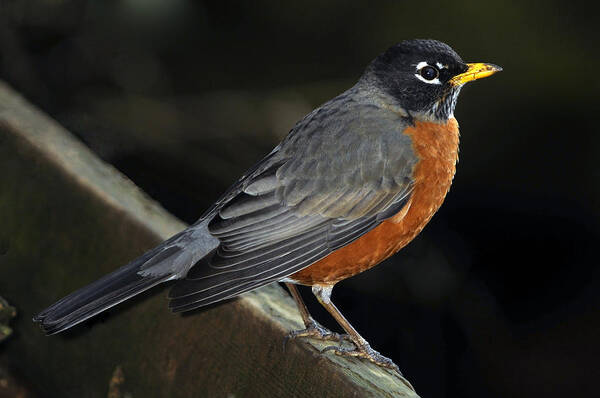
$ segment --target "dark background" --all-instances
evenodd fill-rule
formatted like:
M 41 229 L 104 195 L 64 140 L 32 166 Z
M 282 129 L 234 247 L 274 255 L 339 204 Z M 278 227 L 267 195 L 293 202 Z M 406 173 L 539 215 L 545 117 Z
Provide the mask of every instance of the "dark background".
M 334 301 L 374 348 L 393 358 L 423 397 L 562 397 L 567 396 L 598 397 L 597 381 L 600 376 L 600 275 L 598 271 L 600 138 L 597 126 L 600 90 L 597 15 L 584 1 L 491 2 L 321 1 L 279 2 L 126 0 L 122 1 L 0 0 L 0 76 L 66 127 L 181 219 L 192 223 L 240 174 L 274 147 L 300 117 L 353 84 L 371 59 L 394 43 L 407 38 L 437 38 L 453 46 L 466 61 L 493 62 L 505 68 L 501 74 L 466 87 L 455 112 L 461 126 L 461 158 L 454 184 L 441 210 L 418 238 L 400 253 L 373 270 L 340 283 L 334 291 Z M 302 290 L 318 320 L 335 327 L 307 291 Z

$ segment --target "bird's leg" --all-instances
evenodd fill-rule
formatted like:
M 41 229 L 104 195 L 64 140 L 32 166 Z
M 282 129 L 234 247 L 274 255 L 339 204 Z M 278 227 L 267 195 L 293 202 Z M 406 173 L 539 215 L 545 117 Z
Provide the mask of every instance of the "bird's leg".
M 326 286 L 314 285 L 312 291 L 319 301 L 335 319 L 338 323 L 346 332 L 354 344 L 354 349 L 350 349 L 334 346 L 325 347 L 322 352 L 329 351 L 334 351 L 337 355 L 359 357 L 364 358 L 380 366 L 392 369 L 402 375 L 397 365 L 390 359 L 382 355 L 378 352 L 372 349 L 368 343 L 352 326 L 345 318 L 337 308 L 331 301 L 330 296 L 331 296 L 332 286 Z
M 342 336 L 336 333 L 330 331 L 321 325 L 312 318 L 295 285 L 291 283 L 285 283 L 291 295 L 296 303 L 304 324 L 305 329 L 293 331 L 289 333 L 284 342 L 284 346 L 286 341 L 297 337 L 312 337 L 320 340 L 339 341 L 349 336 L 344 335 Z

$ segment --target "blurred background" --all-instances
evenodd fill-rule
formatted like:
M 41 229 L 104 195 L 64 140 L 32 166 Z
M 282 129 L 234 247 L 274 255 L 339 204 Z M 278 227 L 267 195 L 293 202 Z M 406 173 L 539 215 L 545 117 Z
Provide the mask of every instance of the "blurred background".
M 442 2 L 373 1 L 369 2 L 325 1 L 280 2 L 262 1 L 122 0 L 118 1 L 0 0 L 0 77 L 78 136 L 102 158 L 119 169 L 174 214 L 190 224 L 246 169 L 267 154 L 305 113 L 354 84 L 367 64 L 390 45 L 407 38 L 434 38 L 447 42 L 467 61 L 493 62 L 505 68 L 501 74 L 471 85 L 462 92 L 456 112 L 461 128 L 461 159 L 453 186 L 444 205 L 421 235 L 403 251 L 376 268 L 338 284 L 332 298 L 373 347 L 394 360 L 423 397 L 529 397 L 600 396 L 596 385 L 600 374 L 600 275 L 598 270 L 600 146 L 597 123 L 600 90 L 597 13 L 583 0 L 480 3 L 473 0 Z M 306 290 L 302 292 L 319 322 L 337 328 Z

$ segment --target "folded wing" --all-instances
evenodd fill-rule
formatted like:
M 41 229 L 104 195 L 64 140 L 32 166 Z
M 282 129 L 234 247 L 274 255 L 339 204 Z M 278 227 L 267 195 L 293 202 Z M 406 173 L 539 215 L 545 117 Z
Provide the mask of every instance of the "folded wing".
M 341 96 L 310 114 L 298 124 L 286 139 L 255 172 L 250 174 L 241 182 L 238 190 L 222 202 L 208 226 L 209 232 L 221 242 L 211 255 L 192 268 L 185 279 L 177 283 L 172 290 L 170 306 L 174 311 L 185 311 L 233 297 L 271 282 L 280 280 L 320 260 L 335 250 L 352 242 L 401 210 L 409 198 L 412 188 L 412 173 L 417 160 L 413 152 L 410 138 L 402 133 L 407 124 L 401 117 L 389 111 L 352 102 Z

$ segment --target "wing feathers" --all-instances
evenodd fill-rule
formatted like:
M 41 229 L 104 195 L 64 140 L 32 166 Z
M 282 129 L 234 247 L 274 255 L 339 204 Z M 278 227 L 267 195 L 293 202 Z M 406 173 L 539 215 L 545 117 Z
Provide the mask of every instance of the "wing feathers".
M 411 138 L 403 134 L 406 122 L 400 115 L 372 104 L 364 104 L 356 100 L 351 90 L 326 104 L 300 121 L 277 149 L 268 156 L 268 162 L 258 166 L 237 185 L 238 190 L 220 202 L 218 210 L 208 225 L 209 232 L 220 240 L 220 244 L 209 259 L 202 261 L 189 272 L 186 279 L 177 283 L 172 290 L 170 307 L 175 311 L 184 311 L 232 297 L 270 282 L 280 280 L 304 268 L 357 239 L 397 212 L 407 203 L 412 188 L 412 174 L 418 158 L 413 154 Z
M 250 214 L 270 206 L 279 204 L 279 201 L 274 193 L 270 193 L 256 197 L 244 194 L 239 195 L 227 206 L 221 209 L 219 212 L 220 217 L 224 219 L 230 219 Z
M 209 224 L 209 232 L 216 237 L 226 236 L 231 233 L 239 232 L 243 227 L 257 227 L 255 226 L 263 227 L 262 222 L 287 212 L 289 212 L 289 210 L 279 204 L 276 204 L 235 219 L 225 220 L 221 220 L 221 222 Z
M 168 306 L 175 312 L 186 311 L 227 299 L 232 298 L 240 294 L 271 282 L 279 280 L 292 273 L 296 272 L 321 258 L 326 251 L 322 244 L 321 247 L 316 247 L 309 251 L 305 251 L 293 260 L 294 264 L 292 267 L 288 267 L 290 260 L 286 261 L 282 261 L 280 265 L 272 268 L 268 274 L 263 272 L 260 278 L 253 276 L 251 280 L 246 279 L 236 279 L 217 286 L 208 283 L 206 287 L 202 288 L 198 280 L 188 280 L 180 282 L 180 284 L 189 286 L 188 289 L 196 292 L 185 296 L 180 296 L 174 295 Z

